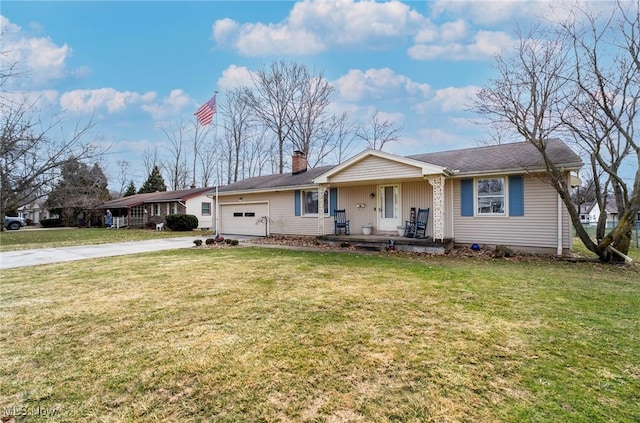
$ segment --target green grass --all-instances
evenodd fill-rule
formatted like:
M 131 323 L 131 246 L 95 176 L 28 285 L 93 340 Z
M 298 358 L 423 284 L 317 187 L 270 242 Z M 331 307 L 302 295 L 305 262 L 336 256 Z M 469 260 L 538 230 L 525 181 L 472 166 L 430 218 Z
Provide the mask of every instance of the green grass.
M 211 232 L 203 232 L 199 230 L 187 232 L 158 231 L 146 229 L 122 229 L 88 228 L 82 229 L 70 228 L 62 229 L 23 229 L 16 231 L 6 231 L 0 232 L 0 251 L 9 251 L 40 248 L 62 247 L 66 246 L 98 244 L 172 237 L 211 234 Z
M 0 274 L 0 407 L 55 410 L 55 422 L 234 421 L 306 421 L 521 422 L 525 421 L 632 422 L 640 420 L 640 272 L 634 268 L 599 264 L 535 260 L 487 260 L 467 258 L 295 251 L 249 247 L 179 250 L 63 264 L 4 270 Z M 42 421 L 42 417 L 26 416 L 19 421 Z

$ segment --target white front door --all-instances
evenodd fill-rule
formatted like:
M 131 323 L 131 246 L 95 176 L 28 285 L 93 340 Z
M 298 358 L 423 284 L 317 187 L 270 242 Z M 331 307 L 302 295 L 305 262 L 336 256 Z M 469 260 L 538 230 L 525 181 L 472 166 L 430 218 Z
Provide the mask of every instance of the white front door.
M 379 187 L 378 218 L 378 230 L 383 231 L 396 231 L 397 226 L 401 226 L 402 224 L 401 220 L 402 218 L 400 210 L 400 185 L 383 185 Z

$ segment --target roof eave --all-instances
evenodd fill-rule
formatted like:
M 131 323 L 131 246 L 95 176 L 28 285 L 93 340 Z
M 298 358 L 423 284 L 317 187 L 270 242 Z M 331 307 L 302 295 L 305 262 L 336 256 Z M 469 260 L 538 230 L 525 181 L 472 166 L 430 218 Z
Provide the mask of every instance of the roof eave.
M 465 172 L 459 171 L 455 171 L 452 176 L 453 178 L 457 178 L 473 176 L 501 175 L 506 174 L 522 174 L 523 172 L 528 173 L 545 173 L 547 172 L 545 168 L 527 168 L 517 167 L 519 168 L 503 169 L 498 169 L 479 171 L 469 171 Z M 556 164 L 557 167 L 566 171 L 577 171 L 584 165 L 581 163 L 569 163 L 567 164 Z
M 267 188 L 253 189 L 234 190 L 226 191 L 218 191 L 218 196 L 233 195 L 246 195 L 253 194 L 270 193 L 276 191 L 291 191 L 303 189 L 308 188 L 317 188 L 317 184 L 311 183 L 310 184 L 294 185 L 271 187 Z M 214 192 L 208 193 L 207 196 L 212 198 L 216 195 L 215 190 Z

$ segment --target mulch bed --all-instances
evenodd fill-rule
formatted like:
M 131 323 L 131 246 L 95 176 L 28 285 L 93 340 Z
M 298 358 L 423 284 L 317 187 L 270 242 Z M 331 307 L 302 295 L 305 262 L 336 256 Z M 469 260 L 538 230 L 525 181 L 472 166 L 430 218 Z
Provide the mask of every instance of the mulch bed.
M 276 245 L 299 248 L 304 248 L 324 250 L 349 251 L 364 251 L 352 245 L 342 245 L 330 243 L 324 243 L 320 241 L 314 236 L 298 236 L 275 235 L 268 237 L 264 237 L 253 239 L 248 244 L 257 245 Z M 477 250 L 462 246 L 456 246 L 446 256 L 453 257 L 487 259 L 493 259 L 500 258 L 513 261 L 524 260 L 530 261 L 535 260 L 556 261 L 565 259 L 553 255 L 533 254 L 517 253 L 512 251 L 496 253 L 496 249 L 490 248 L 481 248 Z M 384 250 L 376 252 L 420 256 L 439 256 L 438 254 L 398 251 L 387 251 Z M 580 259 L 578 256 L 571 259 Z

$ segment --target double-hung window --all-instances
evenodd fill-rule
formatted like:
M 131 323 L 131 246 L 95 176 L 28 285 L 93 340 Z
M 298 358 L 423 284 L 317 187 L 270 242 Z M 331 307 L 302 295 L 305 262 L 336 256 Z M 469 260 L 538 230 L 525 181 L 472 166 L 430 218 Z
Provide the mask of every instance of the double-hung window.
M 211 203 L 209 202 L 202 202 L 201 205 L 201 215 L 204 216 L 210 216 L 211 214 Z
M 477 197 L 477 202 L 476 215 L 504 215 L 506 210 L 505 203 L 505 178 L 498 178 L 476 179 Z
M 301 191 L 302 210 L 304 215 L 318 215 L 318 190 L 311 190 L 309 191 Z M 329 192 L 324 190 L 324 208 L 323 210 L 324 214 L 328 214 L 329 206 Z
M 515 217 L 524 216 L 524 179 L 522 175 L 511 175 L 507 177 L 488 177 L 463 179 L 460 183 L 461 205 L 461 216 L 472 217 L 494 216 Z

